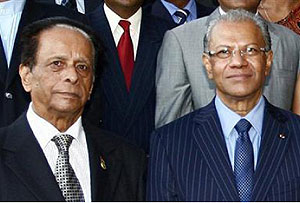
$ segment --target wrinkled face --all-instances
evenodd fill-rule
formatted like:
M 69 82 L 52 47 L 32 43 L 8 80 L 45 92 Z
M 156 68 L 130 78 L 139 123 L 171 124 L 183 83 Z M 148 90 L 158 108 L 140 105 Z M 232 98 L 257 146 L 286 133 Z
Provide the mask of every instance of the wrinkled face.
M 247 55 L 240 52 L 240 50 L 244 51 L 249 50 L 250 54 L 254 47 L 258 50 L 265 47 L 263 37 L 258 27 L 253 23 L 249 21 L 242 22 L 219 22 L 213 29 L 211 35 L 211 39 L 209 43 L 209 51 L 221 53 L 219 56 L 223 57 L 226 50 L 231 50 L 234 52 L 231 57 L 225 58 L 221 58 L 216 55 L 203 54 L 203 61 L 209 78 L 215 80 L 218 95 L 222 98 L 226 99 L 231 98 L 240 99 L 249 98 L 260 95 L 262 92 L 262 88 L 266 77 L 269 73 L 272 60 L 272 51 L 267 52 L 259 51 L 253 55 Z M 218 31 L 222 29 L 222 33 Z
M 219 0 L 219 3 L 221 7 L 224 11 L 227 11 L 231 9 L 235 9 L 240 8 L 244 9 L 253 13 L 256 13 L 257 8 L 261 0 Z
M 36 63 L 31 71 L 29 67 L 22 65 L 20 67 L 20 74 L 25 91 L 30 92 L 35 112 L 41 116 L 50 114 L 58 116 L 63 115 L 81 115 L 84 105 L 88 99 L 92 88 L 93 76 L 93 50 L 92 43 L 80 32 L 66 28 L 59 27 L 55 27 L 41 33 L 39 37 L 39 44 L 36 56 Z

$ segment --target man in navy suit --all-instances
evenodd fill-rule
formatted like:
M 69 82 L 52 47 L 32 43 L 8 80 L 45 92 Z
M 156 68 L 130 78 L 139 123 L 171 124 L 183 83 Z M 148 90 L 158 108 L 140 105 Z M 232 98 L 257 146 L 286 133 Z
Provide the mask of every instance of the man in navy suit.
M 90 105 L 87 109 L 87 118 L 92 122 L 104 129 L 114 132 L 123 136 L 129 141 L 142 148 L 147 152 L 149 145 L 149 137 L 154 128 L 155 94 L 155 83 L 156 61 L 157 55 L 164 33 L 171 25 L 149 14 L 149 10 L 142 8 L 143 0 L 137 0 L 126 1 L 118 0 L 105 0 L 104 3 L 93 12 L 88 15 L 91 25 L 102 40 L 105 50 L 105 56 L 103 64 L 103 72 L 97 75 L 95 82 L 94 93 L 91 98 Z M 124 37 L 129 35 L 131 46 L 125 49 L 120 48 L 120 43 Z M 119 50 L 125 51 L 122 53 L 130 53 L 130 59 L 123 61 Z M 120 24 L 121 22 L 129 25 L 129 29 L 126 33 Z M 126 72 L 125 66 L 131 65 L 131 73 Z
M 300 201 L 300 157 L 300 117 L 294 114 L 276 107 L 269 103 L 262 93 L 263 84 L 270 72 L 273 54 L 271 50 L 271 41 L 267 26 L 263 20 L 258 16 L 243 10 L 232 10 L 212 21 L 209 26 L 205 35 L 203 61 L 208 77 L 216 83 L 216 95 L 212 102 L 205 107 L 199 109 L 156 130 L 151 138 L 150 156 L 147 189 L 147 200 L 154 201 L 269 201 Z
M 203 17 L 208 15 L 211 14 L 215 7 L 208 7 L 203 5 L 199 3 L 195 0 L 155 0 L 152 5 L 152 7 L 151 14 L 158 17 L 159 18 L 166 20 L 171 23 L 175 26 Z
M 144 186 L 145 156 L 143 152 L 110 133 L 98 129 L 82 121 L 82 114 L 85 103 L 89 99 L 93 85 L 96 60 L 101 56 L 101 44 L 97 41 L 93 32 L 83 25 L 66 18 L 57 17 L 41 20 L 29 25 L 24 30 L 22 37 L 23 48 L 19 72 L 21 77 L 22 84 L 26 92 L 30 92 L 32 100 L 27 111 L 9 126 L 0 130 L 0 201 L 40 201 L 44 202 L 53 201 L 61 202 L 66 201 L 84 202 L 99 201 L 144 201 Z
M 0 100 L 0 127 L 7 126 L 17 119 L 27 108 L 31 100 L 29 94 L 25 92 L 22 86 L 18 72 L 18 68 L 20 63 L 21 48 L 20 41 L 20 36 L 24 27 L 29 24 L 40 19 L 55 16 L 64 16 L 83 23 L 87 24 L 87 19 L 85 16 L 67 9 L 61 6 L 40 4 L 35 2 L 32 0 L 22 0 L 14 1 L 8 0 L 0 3 L 2 10 L 0 17 L 0 26 L 4 28 L 0 32 Z

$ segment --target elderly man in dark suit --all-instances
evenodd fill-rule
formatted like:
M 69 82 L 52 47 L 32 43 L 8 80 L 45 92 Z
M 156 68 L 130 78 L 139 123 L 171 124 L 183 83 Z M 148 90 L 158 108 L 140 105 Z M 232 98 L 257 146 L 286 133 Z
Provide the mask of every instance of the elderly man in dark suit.
M 126 1 L 118 0 L 105 0 L 104 3 L 93 12 L 88 15 L 91 25 L 102 40 L 105 48 L 104 68 L 102 74 L 98 75 L 95 82 L 94 95 L 92 95 L 90 108 L 87 108 L 87 116 L 89 120 L 104 129 L 112 131 L 123 136 L 129 141 L 142 148 L 147 152 L 149 143 L 149 137 L 154 128 L 155 94 L 155 83 L 156 61 L 157 55 L 164 33 L 171 26 L 166 22 L 150 15 L 147 9 L 142 8 L 143 0 L 137 0 Z
M 32 0 L 5 1 L 1 0 L 0 3 L 1 8 L 3 9 L 0 15 L 0 26 L 4 28 L 0 32 L 0 106 L 0 127 L 9 125 L 25 111 L 30 101 L 30 95 L 23 89 L 18 72 L 18 69 L 20 62 L 21 49 L 20 44 L 20 36 L 24 27 L 34 21 L 48 17 L 55 16 L 64 16 L 79 21 L 83 23 L 87 23 L 87 20 L 85 16 L 67 9 L 63 7 L 55 5 L 45 5 L 36 3 Z
M 300 201 L 300 192 L 299 188 L 300 180 L 300 118 L 291 112 L 278 108 L 269 103 L 262 93 L 264 83 L 271 70 L 272 58 L 271 41 L 266 23 L 258 16 L 243 10 L 233 10 L 210 22 L 205 36 L 203 60 L 208 77 L 216 83 L 216 96 L 208 105 L 193 112 L 158 129 L 153 135 L 151 142 L 147 195 L 147 199 L 151 201 L 236 201 Z
M 93 33 L 83 25 L 69 19 L 68 18 L 50 18 L 35 22 L 24 29 L 22 36 L 23 47 L 22 56 L 22 63 L 19 70 L 23 86 L 26 92 L 30 92 L 32 100 L 27 111 L 20 116 L 13 124 L 0 130 L 0 201 L 77 201 L 140 201 L 144 199 L 144 180 L 145 158 L 144 153 L 109 133 L 82 122 L 81 117 L 85 103 L 89 98 L 93 87 L 95 63 L 100 56 L 98 51 L 101 44 L 95 40 Z

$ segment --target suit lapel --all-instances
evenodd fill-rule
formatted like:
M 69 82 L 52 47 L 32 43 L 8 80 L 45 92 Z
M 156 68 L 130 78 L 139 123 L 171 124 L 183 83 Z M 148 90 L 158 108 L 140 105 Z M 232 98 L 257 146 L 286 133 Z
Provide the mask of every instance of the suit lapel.
M 214 100 L 197 115 L 195 116 L 194 120 L 198 125 L 198 126 L 193 134 L 193 136 L 207 164 L 214 179 L 217 184 L 220 191 L 224 195 L 224 200 L 229 201 L 239 201 L 239 197 L 235 185 L 233 171 L 230 162 L 227 149 L 222 130 L 221 125 L 215 108 Z
M 6 57 L 4 50 L 4 48 L 2 42 L 1 35 L 0 37 L 0 58 L 4 60 L 1 60 L 0 63 L 0 83 L 1 81 L 4 85 L 5 84 L 6 76 L 8 67 Z
M 87 123 L 84 127 L 86 134 L 89 152 L 90 161 L 91 179 L 91 185 L 92 201 L 113 201 L 115 193 L 121 173 L 122 166 L 120 160 L 114 160 L 110 159 L 110 155 L 113 151 L 117 145 L 117 143 L 113 143 L 101 134 L 99 130 L 94 127 L 89 126 Z
M 253 191 L 252 201 L 260 201 L 265 200 L 267 194 L 281 163 L 285 153 L 287 150 L 290 138 L 289 132 L 284 123 L 287 118 L 278 112 L 273 106 L 266 102 L 266 107 L 264 117 L 263 129 L 262 136 L 262 140 L 260 148 L 259 157 L 257 167 L 255 174 L 255 183 Z M 284 139 L 280 138 L 280 133 L 286 137 Z
M 6 152 L 4 156 L 5 163 L 28 189 L 38 201 L 52 200 L 55 201 L 65 201 L 57 184 L 55 178 L 45 157 L 43 152 L 33 134 L 26 119 L 25 114 L 17 121 L 16 125 L 11 127 L 5 143 L 3 148 Z
M 11 62 L 9 65 L 9 69 L 7 77 L 6 85 L 6 89 L 11 84 L 14 79 L 14 78 L 18 76 L 18 71 L 21 55 L 21 51 L 20 36 L 23 29 L 26 25 L 34 21 L 39 19 L 44 15 L 38 5 L 32 1 L 27 0 L 24 6 L 24 7 L 16 36 L 13 50 L 12 55 Z

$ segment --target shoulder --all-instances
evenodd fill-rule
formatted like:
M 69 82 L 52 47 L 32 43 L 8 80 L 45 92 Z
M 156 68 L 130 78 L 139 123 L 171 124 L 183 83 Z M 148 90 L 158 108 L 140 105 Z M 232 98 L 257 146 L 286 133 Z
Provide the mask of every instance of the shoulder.
M 180 138 L 184 135 L 188 135 L 196 129 L 202 122 L 207 120 L 210 116 L 214 116 L 216 115 L 216 111 L 215 109 L 213 99 L 213 101 L 206 106 L 187 114 L 163 126 L 157 129 L 156 129 L 155 133 L 158 134 L 166 136 L 170 135 L 172 137 L 176 135 Z
M 275 35 L 273 37 L 276 36 L 280 38 L 281 40 L 285 40 L 288 43 L 294 43 L 293 41 L 300 43 L 300 36 L 298 35 L 294 32 L 288 28 L 287 28 L 282 25 L 277 24 L 268 22 L 268 25 L 270 33 Z M 270 36 L 272 37 L 272 35 Z

